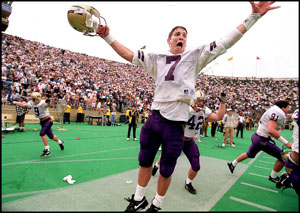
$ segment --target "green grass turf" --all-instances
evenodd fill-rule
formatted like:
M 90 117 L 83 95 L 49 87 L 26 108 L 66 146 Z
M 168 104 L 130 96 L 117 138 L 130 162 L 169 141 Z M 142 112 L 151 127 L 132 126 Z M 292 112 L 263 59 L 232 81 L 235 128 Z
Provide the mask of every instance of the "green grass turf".
M 71 122 L 71 124 L 64 124 L 65 131 L 59 131 L 60 124 L 54 124 L 52 129 L 55 135 L 64 140 L 65 144 L 65 150 L 61 151 L 58 145 L 53 141 L 49 140 L 51 155 L 43 159 L 39 157 L 44 147 L 39 134 L 40 124 L 26 124 L 26 128 L 37 129 L 39 130 L 30 130 L 23 132 L 14 132 L 3 134 L 6 138 L 2 138 L 2 203 L 11 201 L 29 196 L 27 193 L 34 193 L 43 190 L 48 190 L 66 187 L 69 186 L 61 179 L 70 173 L 77 182 L 81 183 L 116 174 L 138 168 L 138 162 L 139 142 L 131 140 L 127 142 L 127 130 L 128 126 L 123 124 L 114 127 L 106 126 L 97 126 L 87 125 L 80 123 Z M 234 159 L 240 154 L 247 151 L 251 142 L 250 137 L 256 130 L 244 130 L 244 139 L 234 137 L 235 148 L 231 147 L 227 144 L 225 148 L 220 148 L 223 140 L 223 133 L 217 133 L 215 138 L 210 137 L 210 127 L 208 133 L 209 137 L 201 137 L 202 143 L 197 143 L 202 157 L 205 156 L 230 161 Z M 240 179 L 224 196 L 215 206 L 211 211 L 222 211 L 226 210 L 239 211 L 243 210 L 258 211 L 257 208 L 235 202 L 236 201 L 228 202 L 230 196 L 237 196 L 248 190 L 246 197 L 256 197 L 259 202 L 260 198 L 256 196 L 256 191 L 239 183 L 249 176 L 247 171 Z M 289 189 L 284 192 L 285 201 L 297 199 L 293 190 Z M 282 129 L 281 134 L 290 141 L 292 131 Z M 272 184 L 262 178 L 250 176 L 255 182 L 267 184 Z M 136 131 L 138 140 L 142 123 Z M 286 205 L 276 202 L 280 206 L 284 206 L 283 209 L 287 210 Z M 263 171 L 267 177 L 271 171 Z M 241 162 L 245 164 L 249 163 L 250 159 Z M 268 195 L 270 200 L 276 200 L 276 195 L 274 199 Z M 293 205 L 291 209 L 300 209 Z M 255 169 L 252 164 L 249 170 Z M 276 143 L 281 146 L 280 142 Z M 80 137 L 79 141 L 76 137 Z M 275 162 L 275 158 L 271 161 Z M 274 208 L 281 209 L 276 206 Z

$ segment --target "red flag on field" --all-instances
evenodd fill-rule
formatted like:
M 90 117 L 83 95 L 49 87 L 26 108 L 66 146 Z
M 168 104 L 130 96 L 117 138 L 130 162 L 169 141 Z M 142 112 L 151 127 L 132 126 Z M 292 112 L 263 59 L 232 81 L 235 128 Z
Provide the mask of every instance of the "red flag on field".
M 256 59 L 259 60 L 260 59 L 257 55 Z

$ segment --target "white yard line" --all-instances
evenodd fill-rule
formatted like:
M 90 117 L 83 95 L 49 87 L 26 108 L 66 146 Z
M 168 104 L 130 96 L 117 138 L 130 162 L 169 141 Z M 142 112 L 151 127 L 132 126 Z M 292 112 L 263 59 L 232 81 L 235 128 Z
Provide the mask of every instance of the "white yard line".
M 230 195 L 230 199 L 238 202 L 243 203 L 248 205 L 253 206 L 266 211 L 277 211 L 277 210 L 261 205 L 254 203 L 244 200 L 231 196 Z
M 267 191 L 269 191 L 275 193 L 280 193 L 278 191 L 263 187 L 251 184 L 243 182 L 240 183 L 243 185 L 250 186 L 251 187 L 261 189 Z

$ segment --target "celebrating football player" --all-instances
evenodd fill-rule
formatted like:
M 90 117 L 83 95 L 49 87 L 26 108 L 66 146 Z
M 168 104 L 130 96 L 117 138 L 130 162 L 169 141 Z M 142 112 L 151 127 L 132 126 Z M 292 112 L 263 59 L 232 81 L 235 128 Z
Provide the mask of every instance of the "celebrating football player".
M 197 193 L 196 189 L 193 187 L 192 182 L 195 177 L 200 169 L 200 154 L 197 146 L 193 138 L 198 134 L 199 134 L 199 130 L 204 121 L 211 122 L 222 120 L 225 113 L 225 107 L 226 109 L 225 102 L 226 102 L 224 92 L 219 99 L 221 104 L 219 109 L 217 113 L 212 113 L 211 109 L 205 106 L 206 99 L 203 92 L 197 91 L 196 94 L 197 96 L 196 103 L 189 107 L 189 119 L 185 128 L 184 135 L 184 144 L 183 151 L 187 157 L 191 165 L 191 166 L 188 172 L 188 175 L 185 181 L 185 187 L 190 193 L 195 194 Z M 160 161 L 161 156 L 154 166 L 152 172 L 152 176 L 154 176 L 159 168 Z
M 155 80 L 155 93 L 154 100 L 151 107 L 151 113 L 148 118 L 146 123 L 142 126 L 140 137 L 139 168 L 138 181 L 135 194 L 126 200 L 130 202 L 126 210 L 134 212 L 145 208 L 148 204 L 145 195 L 146 189 L 152 174 L 152 167 L 155 156 L 161 144 L 162 146 L 162 151 L 159 177 L 157 191 L 150 207 L 147 211 L 154 212 L 161 209 L 162 203 L 171 182 L 171 177 L 175 167 L 177 159 L 184 147 L 184 133 L 185 125 L 188 120 L 188 111 L 191 101 L 195 99 L 195 86 L 197 77 L 202 69 L 219 56 L 225 53 L 227 49 L 231 48 L 258 20 L 270 10 L 279 8 L 279 6 L 272 7 L 273 2 L 250 2 L 252 7 L 252 13 L 238 26 L 231 31 L 227 36 L 196 48 L 186 48 L 187 37 L 188 33 L 185 27 L 181 26 L 174 27 L 170 32 L 167 41 L 170 50 L 158 53 L 148 53 L 142 50 L 138 50 L 134 52 L 120 43 L 110 34 L 110 30 L 108 26 L 99 24 L 96 32 L 102 38 L 123 58 L 133 64 L 144 68 Z
M 46 135 L 51 139 L 55 141 L 59 144 L 61 150 L 64 150 L 64 141 L 59 139 L 58 137 L 53 134 L 52 129 L 53 122 L 51 118 L 49 113 L 48 106 L 50 99 L 44 100 L 41 99 L 41 94 L 38 92 L 33 92 L 31 95 L 32 100 L 27 103 L 15 102 L 13 103 L 17 105 L 25 107 L 32 108 L 34 112 L 35 117 L 39 118 L 40 120 L 40 124 L 42 128 L 40 132 L 41 137 L 45 147 L 41 156 L 42 157 L 50 155 L 50 147 L 48 143 L 48 139 Z
M 269 177 L 269 180 L 275 183 L 277 183 L 279 179 L 278 174 L 283 167 L 284 166 L 284 162 L 282 158 L 283 151 L 279 148 L 271 138 L 273 137 L 285 144 L 289 148 L 291 149 L 292 143 L 288 141 L 281 135 L 277 129 L 284 123 L 287 117 L 291 117 L 291 114 L 287 114 L 290 109 L 289 102 L 285 100 L 279 100 L 281 101 L 276 101 L 274 105 L 267 110 L 262 116 L 259 121 L 259 125 L 257 131 L 251 136 L 252 143 L 249 148 L 248 152 L 243 153 L 238 156 L 234 161 L 227 163 L 229 168 L 232 174 L 238 163 L 248 158 L 254 158 L 259 151 L 263 151 L 268 154 L 278 159 L 277 160 Z

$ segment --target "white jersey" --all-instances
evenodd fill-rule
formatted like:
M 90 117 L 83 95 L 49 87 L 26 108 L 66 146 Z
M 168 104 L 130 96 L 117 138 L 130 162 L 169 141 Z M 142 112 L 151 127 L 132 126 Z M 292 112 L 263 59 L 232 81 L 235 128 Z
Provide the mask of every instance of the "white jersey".
M 298 145 L 299 141 L 299 126 L 297 122 L 299 121 L 299 111 L 298 109 L 293 113 L 292 117 L 294 124 L 293 133 L 292 140 L 293 138 L 292 151 L 294 151 L 298 153 L 299 153 Z
M 269 138 L 267 137 L 272 137 L 268 132 L 267 128 L 268 122 L 269 120 L 273 120 L 277 122 L 277 128 L 279 129 L 284 122 L 285 122 L 286 118 L 285 114 L 282 109 L 281 110 L 278 106 L 274 105 L 275 106 L 270 107 L 262 116 L 259 121 L 259 125 L 257 130 L 256 133 L 261 136 L 264 137 Z
M 31 101 L 28 102 L 29 107 L 31 107 L 33 109 L 35 117 L 40 118 L 40 119 L 50 115 L 49 112 L 48 107 L 43 106 L 45 105 L 45 100 L 41 100 L 38 104 L 35 104 Z
M 203 109 L 198 112 L 196 112 L 190 105 L 188 116 L 189 114 L 189 119 L 187 123 L 185 128 L 184 135 L 186 137 L 192 138 L 199 134 L 200 132 L 200 128 L 205 120 L 212 112 L 209 108 L 205 106 Z
M 155 82 L 155 88 L 154 101 L 152 107 L 152 109 L 160 110 L 163 116 L 170 120 L 177 120 L 188 121 L 188 108 L 192 100 L 196 99 L 195 90 L 195 86 L 197 77 L 201 70 L 208 64 L 222 54 L 226 53 L 226 48 L 223 46 L 221 38 L 219 41 L 215 41 L 207 45 L 203 45 L 193 49 L 187 48 L 183 53 L 175 55 L 168 51 L 156 54 L 154 53 L 147 53 L 141 50 L 135 51 L 132 63 L 135 65 L 145 68 L 149 75 L 153 77 Z M 179 107 L 173 102 L 182 102 L 187 103 L 183 106 Z M 168 112 L 167 109 L 172 109 L 172 113 Z M 157 102 L 166 104 L 157 104 Z M 169 102 L 171 106 L 168 106 Z M 174 105 L 176 109 L 174 111 Z

